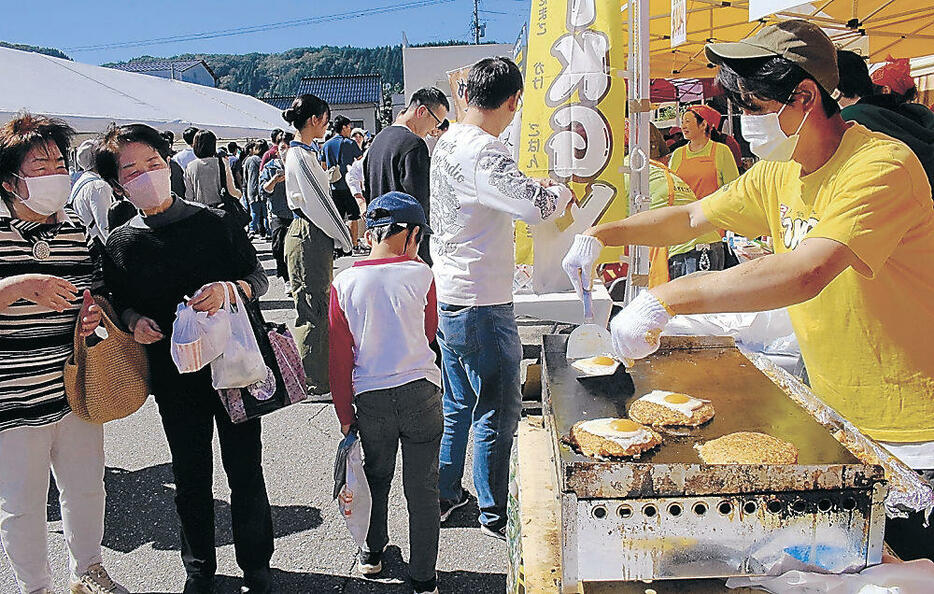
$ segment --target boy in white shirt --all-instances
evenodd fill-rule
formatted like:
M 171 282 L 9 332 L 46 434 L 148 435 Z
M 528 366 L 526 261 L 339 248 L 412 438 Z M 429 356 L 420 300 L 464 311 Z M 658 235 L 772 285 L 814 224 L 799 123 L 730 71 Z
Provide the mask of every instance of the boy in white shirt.
M 400 192 L 390 192 L 372 200 L 365 215 L 367 239 L 372 249 L 370 256 L 337 276 L 333 281 L 329 310 L 329 371 L 333 402 L 345 436 L 356 423 L 364 451 L 364 470 L 373 497 L 366 549 L 359 552 L 359 570 L 367 576 L 382 571 L 381 555 L 388 542 L 387 516 L 389 495 L 398 445 L 402 443 L 403 485 L 408 505 L 410 549 L 409 571 L 415 593 L 438 593 L 435 569 L 440 528 L 438 478 L 439 450 L 443 424 L 440 394 L 441 374 L 429 345 L 437 330 L 437 306 L 431 269 L 417 257 L 420 239 L 430 234 L 423 208 L 414 197 Z
M 439 140 L 433 153 L 430 173 L 433 270 L 437 281 L 439 308 L 438 342 L 443 360 L 445 433 L 442 439 L 440 469 L 441 518 L 443 522 L 453 510 L 467 503 L 469 495 L 461 486 L 469 431 L 474 430 L 474 480 L 480 511 L 481 530 L 490 536 L 505 539 L 508 461 L 521 409 L 520 374 L 521 346 L 513 307 L 512 284 L 514 265 L 513 222 L 517 218 L 534 225 L 561 213 L 573 197 L 569 190 L 549 180 L 531 179 L 519 171 L 510 151 L 497 137 L 512 123 L 523 90 L 522 74 L 513 62 L 504 58 L 486 58 L 476 63 L 469 72 L 466 91 L 468 111 L 462 123 L 454 123 Z

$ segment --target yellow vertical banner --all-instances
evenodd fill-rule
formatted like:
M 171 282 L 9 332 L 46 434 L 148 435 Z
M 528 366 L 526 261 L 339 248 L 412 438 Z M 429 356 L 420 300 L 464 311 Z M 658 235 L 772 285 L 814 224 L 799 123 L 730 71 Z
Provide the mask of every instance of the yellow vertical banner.
M 519 222 L 516 231 L 516 262 L 523 271 L 532 265 L 532 290 L 536 293 L 570 290 L 570 283 L 559 265 L 575 235 L 596 223 L 624 218 L 629 210 L 622 168 L 625 149 L 626 84 L 621 72 L 626 64 L 628 49 L 621 9 L 626 0 L 532 0 L 523 102 L 522 131 L 519 149 L 519 166 L 528 176 L 549 177 L 571 187 L 577 199 L 569 214 L 531 228 Z M 607 248 L 601 255 L 601 263 L 618 262 L 623 248 Z

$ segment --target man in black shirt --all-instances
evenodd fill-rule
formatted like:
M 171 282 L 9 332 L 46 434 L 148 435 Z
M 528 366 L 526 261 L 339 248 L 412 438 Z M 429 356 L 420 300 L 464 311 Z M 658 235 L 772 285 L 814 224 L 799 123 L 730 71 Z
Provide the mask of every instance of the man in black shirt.
M 425 210 L 425 215 L 429 218 L 429 172 L 430 160 L 428 147 L 424 139 L 430 131 L 444 123 L 450 107 L 447 99 L 442 91 L 434 87 L 427 87 L 418 90 L 413 94 L 406 110 L 399 115 L 393 125 L 382 130 L 373 140 L 364 161 L 365 197 L 367 201 L 391 191 L 399 191 L 414 196 Z M 418 255 L 431 266 L 431 260 L 428 250 L 428 242 L 423 242 Z
M 356 141 L 350 139 L 352 127 L 350 120 L 345 116 L 337 115 L 331 124 L 335 135 L 324 144 L 322 151 L 326 169 L 338 165 L 341 175 L 340 179 L 331 184 L 331 193 L 333 201 L 341 215 L 348 224 L 355 247 L 360 236 L 358 223 L 361 214 L 359 206 L 349 188 L 345 179 L 348 167 L 358 158 L 362 155 L 362 151 Z

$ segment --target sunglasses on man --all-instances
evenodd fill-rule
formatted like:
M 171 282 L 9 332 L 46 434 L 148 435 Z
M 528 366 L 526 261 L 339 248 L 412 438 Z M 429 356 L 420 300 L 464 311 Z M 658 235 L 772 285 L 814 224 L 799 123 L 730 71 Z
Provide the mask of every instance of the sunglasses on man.
M 425 105 L 426 109 L 430 115 L 434 118 L 437 123 L 436 128 L 442 132 L 447 130 L 449 126 L 449 120 L 447 119 L 442 120 L 436 116 L 429 106 Z

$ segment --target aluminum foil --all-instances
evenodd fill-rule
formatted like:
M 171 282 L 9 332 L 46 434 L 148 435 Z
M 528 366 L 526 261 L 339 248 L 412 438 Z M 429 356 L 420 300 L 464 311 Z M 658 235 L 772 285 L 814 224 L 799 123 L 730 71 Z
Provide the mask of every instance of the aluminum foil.
M 925 512 L 926 518 L 934 507 L 934 487 L 906 465 L 875 442 L 861 433 L 856 427 L 823 402 L 804 384 L 761 354 L 739 349 L 747 358 L 819 422 L 830 430 L 834 437 L 863 462 L 882 466 L 889 484 L 889 489 L 885 499 L 886 515 L 891 518 L 906 518 L 913 512 Z

